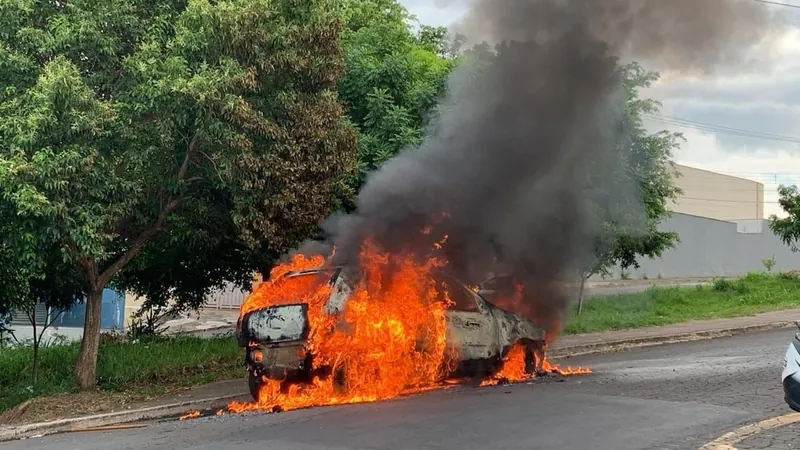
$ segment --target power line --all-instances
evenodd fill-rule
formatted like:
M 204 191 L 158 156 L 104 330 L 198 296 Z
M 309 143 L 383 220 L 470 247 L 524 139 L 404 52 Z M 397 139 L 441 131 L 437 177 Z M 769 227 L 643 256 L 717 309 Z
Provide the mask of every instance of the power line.
M 800 9 L 800 5 L 791 4 L 773 1 L 767 0 L 753 0 L 753 1 L 761 3 L 773 5 Z
M 742 129 L 711 124 L 673 117 L 654 114 L 649 114 L 644 116 L 653 121 L 664 124 L 703 131 L 726 134 L 745 137 L 785 142 L 800 144 L 800 138 Z
M 659 114 L 653 113 L 655 114 L 648 114 L 649 117 L 660 120 L 665 120 L 680 123 L 711 128 L 738 133 L 742 133 L 773 138 L 777 138 L 795 141 L 800 141 L 800 137 L 778 135 L 773 133 L 762 132 L 737 128 L 714 124 L 711 124 L 697 121 Z

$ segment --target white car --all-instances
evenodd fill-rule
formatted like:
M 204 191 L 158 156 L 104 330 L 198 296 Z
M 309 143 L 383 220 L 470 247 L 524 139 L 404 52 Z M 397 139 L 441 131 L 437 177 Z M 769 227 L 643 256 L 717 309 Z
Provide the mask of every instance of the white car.
M 524 344 L 526 351 L 526 372 L 533 374 L 540 371 L 543 362 L 546 332 L 527 319 L 497 307 L 488 301 L 481 295 L 454 278 L 445 276 L 443 282 L 447 284 L 450 297 L 454 304 L 445 314 L 447 325 L 447 348 L 456 351 L 458 365 L 449 375 L 472 376 L 476 378 L 482 378 L 494 372 L 510 349 L 516 344 Z M 295 303 L 267 307 L 252 311 L 242 316 L 237 324 L 236 333 L 239 345 L 246 349 L 245 356 L 251 394 L 257 400 L 262 377 L 274 379 L 303 382 L 320 373 L 311 373 L 313 355 L 306 347 L 308 333 L 307 316 L 308 304 Z M 336 314 L 342 310 L 352 292 L 352 287 L 341 268 L 336 268 L 328 282 L 332 287 L 332 293 L 325 304 L 325 314 Z M 323 268 L 286 273 L 287 278 L 324 276 Z
M 784 392 L 784 398 L 789 407 L 795 411 L 800 412 L 800 333 L 796 333 L 793 340 L 789 344 L 783 362 L 782 381 Z M 796 323 L 800 330 L 800 321 Z

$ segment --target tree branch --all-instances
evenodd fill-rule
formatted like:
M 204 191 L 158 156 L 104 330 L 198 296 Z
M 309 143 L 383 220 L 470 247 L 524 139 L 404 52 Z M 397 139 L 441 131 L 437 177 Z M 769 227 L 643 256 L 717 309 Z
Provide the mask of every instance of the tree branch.
M 41 331 L 42 336 L 43 335 L 45 331 L 53 325 L 64 312 L 64 310 L 60 308 L 58 313 L 48 321 L 46 321 L 44 326 Z M 49 311 L 52 308 L 48 308 Z
M 178 194 L 180 195 L 170 196 L 166 203 L 162 204 L 156 219 L 152 225 L 141 232 L 133 241 L 130 247 L 113 263 L 106 268 L 98 277 L 98 282 L 96 286 L 106 286 L 112 277 L 124 267 L 141 251 L 145 244 L 149 240 L 160 231 L 166 219 L 188 196 L 184 194 Z M 190 163 L 197 150 L 200 136 L 196 131 L 188 143 L 186 154 L 177 174 L 177 182 L 186 181 L 186 177 Z
M 196 132 L 189 141 L 187 151 L 184 160 L 179 169 L 177 177 L 178 181 L 184 180 L 191 160 L 197 150 L 197 145 L 199 141 L 199 133 Z
M 204 152 L 200 151 L 199 153 L 205 157 L 212 165 L 214 169 L 214 171 L 217 175 L 219 177 L 220 181 L 223 181 L 223 177 L 220 173 L 215 161 L 207 154 Z

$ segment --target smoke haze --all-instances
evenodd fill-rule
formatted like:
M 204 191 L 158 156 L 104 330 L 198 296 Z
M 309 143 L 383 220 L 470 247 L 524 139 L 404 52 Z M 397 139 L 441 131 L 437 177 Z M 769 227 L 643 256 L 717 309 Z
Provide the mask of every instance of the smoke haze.
M 439 115 L 420 148 L 407 150 L 391 160 L 370 177 L 358 196 L 356 214 L 332 217 L 325 227 L 336 248 L 335 264 L 355 263 L 362 243 L 369 238 L 385 250 L 413 252 L 423 258 L 437 253 L 432 244 L 447 235 L 443 249 L 456 273 L 467 282 L 478 283 L 489 272 L 500 270 L 524 282 L 527 313 L 533 311 L 544 326 L 551 325 L 566 306 L 571 294 L 553 280 L 574 279 L 581 262 L 589 256 L 600 224 L 587 205 L 592 201 L 635 230 L 645 219 L 639 186 L 623 175 L 631 157 L 618 144 L 627 138 L 621 125 L 623 96 L 617 58 L 634 59 L 682 71 L 710 72 L 723 65 L 735 65 L 745 52 L 765 38 L 770 18 L 762 4 L 751 1 L 715 0 L 475 0 L 466 18 L 453 28 L 474 44 L 484 41 L 502 45 L 491 60 L 474 58 L 458 67 L 449 80 L 447 97 L 439 104 Z M 430 234 L 419 232 L 430 225 Z

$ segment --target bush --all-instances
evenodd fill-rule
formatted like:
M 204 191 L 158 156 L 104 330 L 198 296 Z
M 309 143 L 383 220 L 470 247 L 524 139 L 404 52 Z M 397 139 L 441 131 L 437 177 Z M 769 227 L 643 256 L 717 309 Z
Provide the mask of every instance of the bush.
M 731 292 L 741 294 L 746 294 L 749 290 L 746 279 L 740 279 L 733 281 L 726 279 L 715 279 L 712 283 L 712 290 L 719 292 Z
M 787 281 L 800 281 L 800 273 L 792 271 L 793 272 L 784 272 L 778 273 L 777 277 L 782 280 Z

